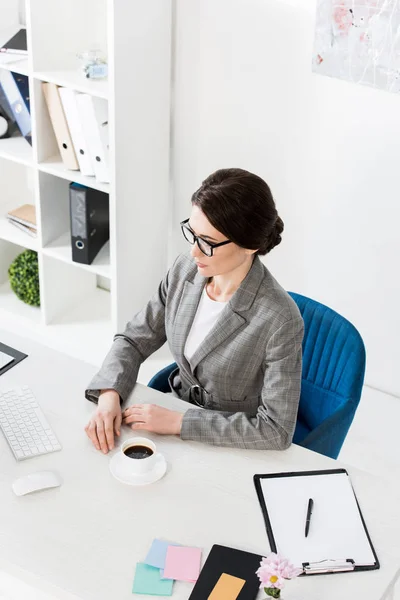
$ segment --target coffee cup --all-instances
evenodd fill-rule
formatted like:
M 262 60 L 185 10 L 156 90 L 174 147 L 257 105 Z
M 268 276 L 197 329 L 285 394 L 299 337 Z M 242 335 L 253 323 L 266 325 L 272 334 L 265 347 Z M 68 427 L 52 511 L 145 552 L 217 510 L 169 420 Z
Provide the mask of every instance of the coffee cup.
M 142 475 L 151 471 L 154 467 L 158 457 L 155 443 L 149 439 L 142 437 L 135 437 L 127 440 L 121 445 L 120 454 L 121 466 L 128 475 Z

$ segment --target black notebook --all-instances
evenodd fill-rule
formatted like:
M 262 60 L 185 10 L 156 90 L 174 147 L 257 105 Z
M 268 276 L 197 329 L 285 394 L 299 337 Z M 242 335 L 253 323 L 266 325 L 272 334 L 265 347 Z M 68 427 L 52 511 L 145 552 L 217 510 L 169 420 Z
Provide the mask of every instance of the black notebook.
M 220 545 L 214 545 L 211 550 L 189 599 L 190 600 L 254 600 L 260 588 L 260 581 L 256 574 L 262 559 L 260 555 L 255 554 Z

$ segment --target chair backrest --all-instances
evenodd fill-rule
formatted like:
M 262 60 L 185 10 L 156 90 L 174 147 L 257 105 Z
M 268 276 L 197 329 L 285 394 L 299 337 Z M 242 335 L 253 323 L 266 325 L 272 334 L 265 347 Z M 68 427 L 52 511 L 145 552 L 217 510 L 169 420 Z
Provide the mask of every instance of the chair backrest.
M 308 431 L 313 440 L 314 450 L 336 458 L 347 434 L 360 399 L 365 373 L 365 349 L 363 341 L 357 329 L 346 319 L 328 307 L 314 300 L 296 293 L 289 292 L 299 308 L 305 324 L 305 332 L 303 342 L 303 354 L 302 385 L 298 418 L 304 427 L 303 432 Z M 322 425 L 325 421 L 324 435 L 326 441 L 316 442 L 316 435 L 312 436 L 312 432 Z M 295 442 L 310 448 L 306 440 Z M 327 447 L 327 437 L 329 437 L 329 451 Z M 333 427 L 326 427 L 327 423 Z

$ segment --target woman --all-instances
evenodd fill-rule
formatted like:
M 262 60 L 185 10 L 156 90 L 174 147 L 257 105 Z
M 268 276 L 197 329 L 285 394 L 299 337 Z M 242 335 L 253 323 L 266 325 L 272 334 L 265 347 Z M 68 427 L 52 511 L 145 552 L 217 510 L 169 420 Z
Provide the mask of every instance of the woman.
M 284 224 L 278 215 L 270 189 L 260 177 L 240 169 L 222 169 L 209 176 L 193 195 L 191 217 L 181 223 L 183 234 L 192 245 L 190 254 L 178 256 L 152 299 L 127 325 L 124 332 L 115 336 L 113 345 L 86 392 L 86 398 L 99 404 L 85 431 L 96 447 L 106 453 L 114 447 L 114 434 L 120 435 L 121 422 L 136 430 L 179 435 L 185 440 L 195 440 L 217 445 L 259 449 L 285 450 L 291 443 L 296 422 L 300 391 L 303 320 L 295 302 L 278 283 L 259 259 L 280 243 Z M 183 414 L 157 406 L 136 404 L 125 409 L 120 408 L 133 390 L 141 363 L 163 345 L 167 341 L 178 367 L 169 378 L 171 392 L 184 400 L 203 409 L 193 408 Z

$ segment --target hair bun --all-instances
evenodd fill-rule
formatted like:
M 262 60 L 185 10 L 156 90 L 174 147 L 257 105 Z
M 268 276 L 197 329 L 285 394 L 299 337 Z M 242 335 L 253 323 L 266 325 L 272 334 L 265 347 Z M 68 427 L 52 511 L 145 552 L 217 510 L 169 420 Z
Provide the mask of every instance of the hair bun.
M 259 254 L 264 255 L 271 251 L 275 247 L 281 243 L 282 239 L 281 234 L 284 229 L 284 224 L 281 218 L 277 216 L 274 226 L 271 232 L 266 240 L 265 245 L 260 249 Z
M 277 234 L 278 235 L 279 235 L 283 232 L 284 228 L 284 224 L 282 220 L 278 214 L 275 224 L 275 230 Z

